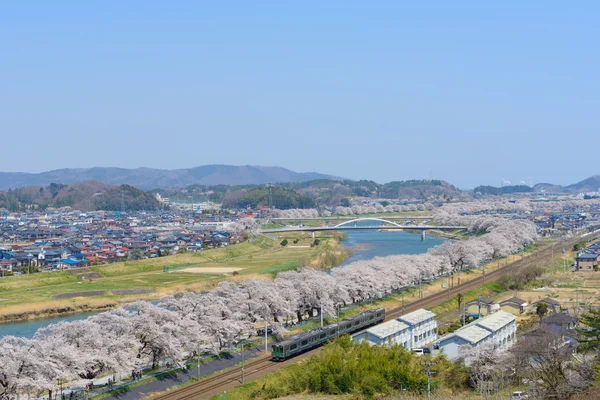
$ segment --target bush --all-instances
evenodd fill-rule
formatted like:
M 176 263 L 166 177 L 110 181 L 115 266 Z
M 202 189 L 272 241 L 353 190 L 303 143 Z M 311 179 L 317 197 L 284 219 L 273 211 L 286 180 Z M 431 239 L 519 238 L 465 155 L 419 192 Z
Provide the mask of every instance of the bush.
M 233 392 L 231 398 L 268 399 L 306 392 L 333 395 L 349 394 L 361 398 L 371 398 L 381 394 L 391 395 L 402 388 L 414 393 L 422 393 L 427 388 L 427 378 L 423 371 L 424 358 L 418 357 L 400 346 L 371 346 L 366 343 L 358 343 L 345 336 L 326 346 L 322 351 L 305 362 L 287 367 L 265 378 L 242 393 Z M 462 363 L 452 363 L 442 356 L 431 359 L 434 363 L 433 370 L 436 374 L 432 378 L 432 390 L 442 386 L 451 390 L 459 390 L 467 387 L 469 371 Z
M 288 241 L 289 240 L 285 239 L 281 241 L 280 245 L 284 247 L 288 245 Z

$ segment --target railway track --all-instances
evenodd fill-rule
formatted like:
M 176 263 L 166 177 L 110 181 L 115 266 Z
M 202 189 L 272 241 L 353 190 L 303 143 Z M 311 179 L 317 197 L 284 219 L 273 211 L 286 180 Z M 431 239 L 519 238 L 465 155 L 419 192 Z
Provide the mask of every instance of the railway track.
M 431 308 L 442 303 L 460 292 L 466 292 L 480 287 L 484 284 L 494 281 L 506 274 L 540 261 L 551 255 L 552 247 L 547 247 L 526 257 L 491 271 L 481 276 L 462 283 L 443 291 L 435 293 L 417 300 L 404 306 L 393 309 L 386 312 L 386 321 L 400 317 L 405 313 L 414 311 L 421 308 Z M 234 368 L 172 392 L 153 397 L 156 400 L 192 400 L 209 398 L 241 384 L 241 373 L 240 368 Z M 270 356 L 264 356 L 245 364 L 245 377 L 248 382 L 259 378 L 283 367 L 311 357 L 321 349 L 317 348 L 290 359 L 282 362 L 271 361 Z M 568 248 L 578 242 L 580 238 L 569 241 L 561 242 L 558 248 L 564 246 Z

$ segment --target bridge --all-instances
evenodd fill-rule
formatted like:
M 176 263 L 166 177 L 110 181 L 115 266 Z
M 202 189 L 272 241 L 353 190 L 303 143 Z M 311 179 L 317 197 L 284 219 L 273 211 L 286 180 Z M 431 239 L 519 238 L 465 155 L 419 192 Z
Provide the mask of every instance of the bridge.
M 297 232 L 311 232 L 314 238 L 314 232 L 321 231 L 344 230 L 379 230 L 383 229 L 388 230 L 395 230 L 406 231 L 413 230 L 420 231 L 423 239 L 425 238 L 425 231 L 430 230 L 455 230 L 468 229 L 464 226 L 442 226 L 420 225 L 401 225 L 395 222 L 381 218 L 359 218 L 347 221 L 346 221 L 333 226 L 315 227 L 307 227 L 303 226 L 266 229 L 260 229 L 259 232 L 263 234 L 268 233 Z M 381 222 L 381 225 L 366 226 L 364 225 L 357 225 L 358 222 L 370 221 Z

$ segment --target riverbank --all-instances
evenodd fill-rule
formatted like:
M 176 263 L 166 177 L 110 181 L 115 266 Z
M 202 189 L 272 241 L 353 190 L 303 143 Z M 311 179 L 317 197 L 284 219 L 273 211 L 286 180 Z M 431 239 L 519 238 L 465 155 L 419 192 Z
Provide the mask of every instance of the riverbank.
M 264 236 L 255 237 L 246 242 L 223 248 L 208 250 L 196 253 L 183 253 L 165 257 L 89 267 L 100 277 L 91 280 L 82 279 L 74 274 L 66 272 L 39 273 L 0 279 L 0 322 L 5 323 L 22 321 L 88 312 L 101 312 L 138 300 L 157 300 L 167 295 L 180 291 L 196 291 L 209 290 L 224 280 L 270 279 L 278 272 L 301 266 L 310 266 L 316 268 L 326 268 L 331 266 L 331 262 L 339 262 L 351 254 L 340 243 L 341 237 L 333 233 L 317 236 L 320 245 L 314 246 L 314 239 L 307 233 L 279 235 L 278 242 Z M 279 245 L 284 238 L 290 246 Z M 194 268 L 194 273 L 185 272 L 185 268 Z M 169 266 L 169 272 L 164 272 L 164 266 Z M 235 271 L 221 273 L 214 271 Z

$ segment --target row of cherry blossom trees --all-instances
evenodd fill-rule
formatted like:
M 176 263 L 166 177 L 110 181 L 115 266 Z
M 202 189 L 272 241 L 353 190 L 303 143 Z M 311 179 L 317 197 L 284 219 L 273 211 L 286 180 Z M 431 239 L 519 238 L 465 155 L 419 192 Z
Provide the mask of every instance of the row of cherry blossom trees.
M 132 368 L 148 365 L 157 366 L 162 359 L 179 363 L 195 352 L 216 352 L 230 347 L 239 339 L 253 333 L 257 327 L 268 322 L 277 334 L 283 334 L 286 326 L 322 312 L 327 315 L 335 315 L 336 309 L 346 304 L 379 298 L 426 279 L 477 265 L 487 260 L 516 252 L 536 239 L 536 226 L 528 221 L 496 218 L 488 224 L 469 217 L 457 217 L 459 223 L 478 231 L 485 230 L 488 234 L 461 241 L 449 241 L 421 255 L 399 255 L 354 262 L 347 266 L 334 268 L 328 272 L 310 269 L 282 272 L 274 280 L 256 279 L 240 282 L 222 282 L 213 290 L 199 293 L 185 292 L 163 298 L 159 305 L 141 301 L 79 321 L 54 324 L 38 331 L 32 339 L 6 337 L 0 340 L 0 390 L 4 391 L 0 398 L 14 398 L 17 393 L 55 391 L 61 383 L 82 384 L 105 374 L 128 375 Z

